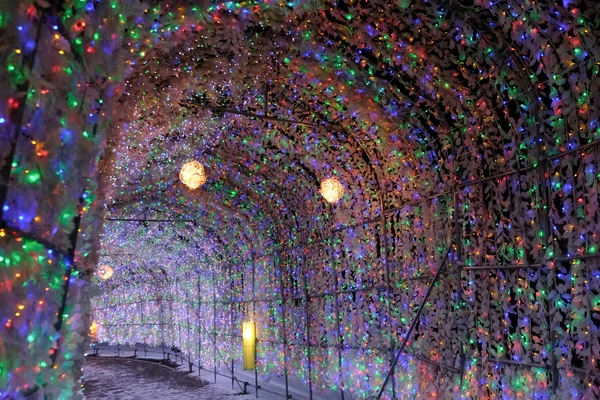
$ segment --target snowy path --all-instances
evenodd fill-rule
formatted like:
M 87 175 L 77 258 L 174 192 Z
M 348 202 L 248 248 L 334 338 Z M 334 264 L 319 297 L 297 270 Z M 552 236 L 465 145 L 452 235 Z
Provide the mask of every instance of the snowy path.
M 167 367 L 149 362 L 122 358 L 94 357 L 87 357 L 83 370 L 86 397 L 90 400 L 145 400 L 149 399 L 164 400 L 185 400 L 189 399 L 206 400 L 235 399 L 234 395 L 221 390 L 217 387 L 195 377 L 188 376 L 181 372 L 175 371 Z

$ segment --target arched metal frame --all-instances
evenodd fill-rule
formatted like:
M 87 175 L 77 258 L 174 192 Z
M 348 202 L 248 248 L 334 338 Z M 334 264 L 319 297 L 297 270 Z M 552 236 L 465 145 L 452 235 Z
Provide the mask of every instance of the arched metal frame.
M 399 210 L 408 206 L 415 205 L 443 196 L 452 196 L 455 200 L 454 211 L 453 234 L 457 239 L 461 239 L 462 235 L 462 225 L 458 225 L 466 218 L 460 214 L 460 206 L 465 200 L 461 198 L 460 190 L 466 188 L 474 187 L 497 179 L 514 175 L 521 175 L 527 172 L 533 171 L 535 167 L 528 164 L 522 165 L 517 158 L 518 168 L 501 174 L 494 174 L 490 176 L 482 176 L 471 179 L 463 180 L 457 175 L 452 176 L 453 184 L 445 186 L 445 190 L 440 193 L 433 192 L 424 198 L 411 201 L 401 202 L 390 208 L 385 209 L 387 191 L 378 173 L 375 173 L 379 189 L 378 193 L 381 206 L 381 216 L 370 218 L 354 224 L 335 229 L 335 230 L 320 237 L 331 240 L 336 233 L 359 225 L 366 224 L 382 223 L 382 227 L 386 237 L 385 230 L 388 224 L 385 216 L 396 213 Z M 459 281 L 462 280 L 462 274 L 479 268 L 484 269 L 501 269 L 526 268 L 526 265 L 492 265 L 464 266 L 464 262 L 461 245 L 461 240 L 456 240 L 456 251 L 454 259 L 454 263 L 457 269 L 457 274 Z M 546 212 L 550 209 L 549 202 L 548 187 L 550 186 L 547 174 L 543 172 L 548 170 L 548 161 L 560 157 L 566 157 L 575 153 L 573 152 L 563 152 L 554 158 L 550 157 L 538 157 L 542 164 L 539 180 L 539 185 L 544 187 L 546 192 L 545 198 L 546 204 Z M 536 144 L 536 148 L 542 148 L 543 132 L 539 128 L 538 124 L 533 124 L 532 128 L 537 131 L 532 135 L 542 140 Z M 557 379 L 556 362 L 554 359 L 551 364 L 553 387 L 556 391 Z M 461 11 L 462 7 L 460 3 L 451 3 L 448 7 L 451 11 L 457 13 Z M 595 148 L 598 142 L 593 142 L 588 145 L 579 147 L 574 150 L 579 151 L 589 148 Z M 446 125 L 446 129 L 450 131 L 462 128 L 458 126 L 450 127 L 444 119 L 441 119 L 441 125 Z M 362 149 L 368 156 L 371 167 L 377 170 L 377 164 L 372 161 L 369 151 Z M 543 120 L 539 107 L 536 107 L 534 114 L 541 120 Z M 546 222 L 545 227 L 547 234 L 546 238 L 550 236 L 550 224 Z M 310 359 L 310 332 L 307 332 L 309 355 Z M 340 331 L 339 324 L 339 307 L 338 314 L 336 319 L 338 323 L 337 331 L 339 336 Z M 461 368 L 464 367 L 464 361 L 465 355 L 461 353 Z M 301 244 L 309 245 L 308 238 L 304 237 Z M 521 83 L 529 83 L 526 78 L 521 76 Z M 305 312 L 307 321 L 309 317 L 308 304 Z M 337 276 L 336 277 L 336 291 L 335 296 L 339 295 L 338 291 Z M 552 288 L 552 282 L 547 282 L 547 289 Z M 505 360 L 495 360 L 491 361 L 500 363 L 504 362 L 509 363 Z M 406 81 L 410 83 L 411 77 L 406 74 Z M 550 216 L 547 214 L 543 216 L 544 220 L 548 220 Z M 533 88 L 534 97 L 538 97 L 534 86 Z M 394 80 L 398 80 L 399 73 L 394 75 Z M 306 296 L 305 301 L 308 301 L 310 297 L 306 291 Z M 436 98 L 430 98 L 430 102 L 436 102 Z M 356 143 L 360 144 L 360 138 L 356 138 Z M 441 182 L 443 179 L 440 172 L 439 178 Z M 447 366 L 448 370 L 453 371 L 452 367 Z M 348 135 L 352 136 L 352 131 L 348 131 Z M 388 270 L 386 279 L 390 279 Z M 300 233 L 308 234 L 300 229 Z M 539 367 L 548 368 L 544 364 Z M 434 106 L 439 112 L 440 107 Z M 537 106 L 537 101 L 531 102 Z M 500 43 L 504 43 L 501 36 Z M 339 352 L 340 362 L 341 367 L 341 356 Z M 336 306 L 340 306 L 336 300 Z M 551 333 L 549 337 L 555 337 Z M 309 382 L 311 374 L 309 370 Z M 461 370 L 461 376 L 465 373 Z M 505 56 L 504 60 L 510 59 Z M 551 261 L 550 258 L 544 261 Z M 391 85 L 391 80 L 387 82 Z M 433 141 L 426 146 L 430 146 Z M 439 153 L 437 157 L 442 157 Z M 415 177 L 419 178 L 419 173 Z M 286 252 L 282 248 L 281 252 Z M 387 258 L 387 248 L 385 252 Z M 562 256 L 561 260 L 566 259 Z M 550 347 L 554 348 L 553 343 Z M 386 259 L 386 268 L 388 267 Z M 309 369 L 311 364 L 309 360 Z M 437 365 L 443 368 L 443 365 Z M 522 111 L 518 111 L 523 115 Z M 418 309 L 421 311 L 422 307 Z

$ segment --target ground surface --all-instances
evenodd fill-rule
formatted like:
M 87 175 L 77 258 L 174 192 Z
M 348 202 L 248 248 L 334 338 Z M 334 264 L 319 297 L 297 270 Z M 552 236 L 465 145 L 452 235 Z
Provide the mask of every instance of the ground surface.
M 123 358 L 95 357 L 87 357 L 83 369 L 84 375 L 85 395 L 90 400 L 102 399 L 107 400 L 185 400 L 189 399 L 202 400 L 239 399 L 239 397 L 226 392 L 217 387 L 195 377 L 188 376 L 183 373 L 164 366 L 149 362 Z

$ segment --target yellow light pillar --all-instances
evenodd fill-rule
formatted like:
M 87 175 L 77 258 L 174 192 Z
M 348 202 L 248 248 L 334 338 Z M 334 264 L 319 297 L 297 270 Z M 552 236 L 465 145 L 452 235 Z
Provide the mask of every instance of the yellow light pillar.
M 242 330 L 243 344 L 243 366 L 244 370 L 251 370 L 255 369 L 256 345 L 256 330 L 254 322 L 243 322 Z

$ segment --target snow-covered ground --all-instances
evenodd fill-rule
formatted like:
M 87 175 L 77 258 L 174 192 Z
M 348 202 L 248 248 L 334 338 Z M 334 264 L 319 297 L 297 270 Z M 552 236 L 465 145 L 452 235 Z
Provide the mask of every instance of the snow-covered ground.
M 84 375 L 85 394 L 89 400 L 147 400 L 182 400 L 186 399 L 207 400 L 229 399 L 249 400 L 258 398 L 255 387 L 247 386 L 247 394 L 243 394 L 243 384 L 237 382 L 232 385 L 232 378 L 219 375 L 215 379 L 214 372 L 203 370 L 199 373 L 197 367 L 193 366 L 190 374 L 188 364 L 165 347 L 169 359 L 179 365 L 176 369 L 155 362 L 163 359 L 162 348 L 146 348 L 146 354 L 142 345 L 137 345 L 135 353 L 133 348 L 119 348 L 102 345 L 97 350 L 98 356 L 93 356 L 94 350 L 90 350 L 83 369 Z M 267 383 L 259 381 L 258 399 L 267 400 L 285 400 L 285 384 L 283 379 L 274 378 Z M 309 400 L 308 385 L 300 381 L 290 379 L 288 383 L 290 398 L 296 400 Z M 341 399 L 340 391 L 313 392 L 313 400 L 334 400 Z M 243 371 L 235 371 L 235 375 L 239 382 L 247 382 L 254 386 L 255 379 L 253 372 Z M 344 400 L 353 400 L 347 392 Z M 229 371 L 219 371 L 225 375 L 231 375 Z
M 125 358 L 93 357 L 88 357 L 84 365 L 84 392 L 88 399 L 142 400 L 157 399 L 155 400 L 230 399 L 234 398 L 231 392 L 225 392 L 218 387 L 195 377 L 188 376 L 171 368 L 156 363 Z

